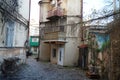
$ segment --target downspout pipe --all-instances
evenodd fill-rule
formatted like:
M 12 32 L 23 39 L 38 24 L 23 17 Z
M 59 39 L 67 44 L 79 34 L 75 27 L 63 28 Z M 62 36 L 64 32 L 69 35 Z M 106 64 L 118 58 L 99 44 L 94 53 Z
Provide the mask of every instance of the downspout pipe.
M 31 7 L 31 0 L 29 0 L 29 12 L 28 25 L 28 34 L 27 39 L 29 42 L 30 30 L 30 19 Z
M 82 41 L 84 45 L 84 41 L 83 37 L 84 39 L 83 35 L 84 37 L 83 26 L 83 0 L 80 0 L 81 5 L 80 6 L 80 27 L 81 31 L 80 29 L 81 35 L 81 43 Z
M 41 26 L 40 28 L 41 22 L 41 8 L 42 0 L 38 2 L 39 8 L 40 6 L 39 13 L 39 41 L 38 54 L 37 61 L 41 60 L 40 59 L 40 38 L 41 40 L 40 34 L 40 30 Z

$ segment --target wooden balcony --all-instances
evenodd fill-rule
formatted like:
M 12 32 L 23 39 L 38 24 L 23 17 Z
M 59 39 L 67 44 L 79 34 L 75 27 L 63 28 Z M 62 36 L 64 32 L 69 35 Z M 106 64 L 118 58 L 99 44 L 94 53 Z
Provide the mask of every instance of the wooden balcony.
M 64 14 L 64 10 L 61 8 L 58 7 L 53 10 L 48 11 L 48 15 L 47 19 L 52 20 L 57 19 L 63 16 Z
M 58 26 L 52 27 L 54 26 L 48 26 L 50 27 L 45 27 L 44 29 L 44 33 L 48 33 L 55 32 L 65 32 L 65 30 L 64 26 Z
M 57 27 L 48 27 L 44 29 L 44 40 L 64 40 L 65 38 L 65 31 L 64 26 L 61 26 Z
M 64 40 L 65 38 L 65 33 L 63 32 L 55 32 L 51 33 L 46 33 L 44 36 L 44 40 Z

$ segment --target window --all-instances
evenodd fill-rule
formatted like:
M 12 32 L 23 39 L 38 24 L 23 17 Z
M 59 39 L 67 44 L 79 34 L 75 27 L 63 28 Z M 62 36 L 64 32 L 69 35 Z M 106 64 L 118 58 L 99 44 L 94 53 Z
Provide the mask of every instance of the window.
M 60 53 L 58 54 L 60 54 L 59 61 L 61 61 L 61 56 L 62 58 L 61 54 L 62 54 L 60 49 Z
M 13 23 L 10 19 L 7 24 L 6 33 L 6 47 L 13 47 L 13 43 L 14 33 L 14 21 Z
M 56 57 L 56 49 L 53 49 L 52 53 L 52 57 Z
M 64 26 L 60 26 L 60 31 L 63 32 L 64 32 Z

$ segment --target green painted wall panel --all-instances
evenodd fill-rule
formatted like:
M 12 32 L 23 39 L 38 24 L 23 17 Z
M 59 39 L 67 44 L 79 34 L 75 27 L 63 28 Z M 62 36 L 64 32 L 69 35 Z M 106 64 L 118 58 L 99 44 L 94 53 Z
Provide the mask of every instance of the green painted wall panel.
M 33 46 L 39 46 L 39 37 L 37 36 L 30 36 L 30 44 L 31 48 Z

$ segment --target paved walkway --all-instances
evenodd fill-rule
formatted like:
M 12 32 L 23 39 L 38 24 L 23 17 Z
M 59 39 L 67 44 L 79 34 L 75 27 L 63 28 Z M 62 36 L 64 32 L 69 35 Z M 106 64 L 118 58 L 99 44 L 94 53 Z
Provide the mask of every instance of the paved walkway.
M 0 80 L 88 80 L 90 79 L 86 78 L 84 74 L 80 69 L 67 67 L 65 68 L 61 66 L 56 65 L 45 62 L 38 62 L 34 59 L 33 58 L 29 58 L 29 60 L 28 58 L 26 64 L 22 65 L 16 73 L 7 75 L 8 76 L 2 75 L 0 75 Z

